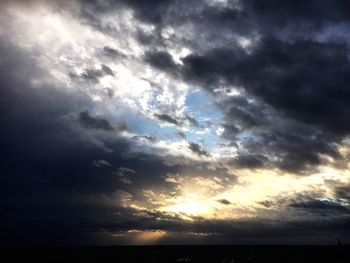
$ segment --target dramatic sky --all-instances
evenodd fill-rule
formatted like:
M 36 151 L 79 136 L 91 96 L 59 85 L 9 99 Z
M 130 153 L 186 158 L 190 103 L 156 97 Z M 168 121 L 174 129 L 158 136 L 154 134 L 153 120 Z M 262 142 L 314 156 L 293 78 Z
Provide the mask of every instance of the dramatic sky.
M 173 0 L 22 1 L 0 1 L 0 151 L 1 157 L 0 210 L 0 244 L 13 245 L 224 244 L 335 244 L 338 238 L 350 242 L 350 6 L 347 0 Z

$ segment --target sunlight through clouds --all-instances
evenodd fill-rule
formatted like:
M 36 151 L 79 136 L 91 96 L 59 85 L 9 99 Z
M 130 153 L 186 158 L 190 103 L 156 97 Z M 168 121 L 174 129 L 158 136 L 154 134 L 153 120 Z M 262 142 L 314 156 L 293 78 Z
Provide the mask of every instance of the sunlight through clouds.
M 4 165 L 0 192 L 6 214 L 0 223 L 6 226 L 6 236 L 23 231 L 26 237 L 34 236 L 33 229 L 40 229 L 37 222 L 44 222 L 48 229 L 38 230 L 38 242 L 56 234 L 54 228 L 77 237 L 71 241 L 80 244 L 81 236 L 93 233 L 129 244 L 160 244 L 165 241 L 188 240 L 195 242 L 230 242 L 249 234 L 252 242 L 264 236 L 274 240 L 277 231 L 283 240 L 294 240 L 296 234 L 317 241 L 316 233 L 340 233 L 349 239 L 350 183 L 350 93 L 348 89 L 350 65 L 348 36 L 350 27 L 342 0 L 332 4 L 312 0 L 308 5 L 278 2 L 209 0 L 197 1 L 85 1 L 79 0 L 65 1 L 16 0 L 0 2 L 0 118 L 3 123 L 0 136 Z M 295 225 L 305 227 L 299 233 L 295 229 Z M 56 242 L 67 242 L 65 235 Z

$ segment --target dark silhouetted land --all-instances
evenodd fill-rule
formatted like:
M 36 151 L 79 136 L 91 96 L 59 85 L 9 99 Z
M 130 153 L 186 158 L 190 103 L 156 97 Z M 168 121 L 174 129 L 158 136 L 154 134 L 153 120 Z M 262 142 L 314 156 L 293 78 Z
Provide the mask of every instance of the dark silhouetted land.
M 340 262 L 350 262 L 350 246 L 117 246 L 115 247 L 74 247 L 64 248 L 60 247 L 50 248 L 13 248 L 1 249 L 2 258 L 5 257 L 12 261 L 2 261 L 5 262 L 74 262 L 97 262 L 101 263 L 108 262 L 140 262 L 144 263 L 159 262 L 163 263 L 168 262 L 181 262 L 185 263 L 194 262 L 230 263 L 249 262 L 293 262 L 297 263 L 304 262 L 327 262 L 331 263 Z

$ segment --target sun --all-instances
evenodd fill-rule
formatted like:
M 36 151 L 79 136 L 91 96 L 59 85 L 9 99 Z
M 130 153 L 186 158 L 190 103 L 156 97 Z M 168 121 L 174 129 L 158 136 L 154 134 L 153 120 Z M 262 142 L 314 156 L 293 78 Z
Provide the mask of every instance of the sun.
M 179 214 L 180 216 L 185 218 L 187 219 L 192 217 L 193 216 L 209 216 L 211 213 L 212 206 L 210 200 L 199 195 L 195 193 L 188 193 L 184 196 L 181 196 L 176 198 L 173 203 L 176 203 L 171 205 L 161 208 L 162 211 Z

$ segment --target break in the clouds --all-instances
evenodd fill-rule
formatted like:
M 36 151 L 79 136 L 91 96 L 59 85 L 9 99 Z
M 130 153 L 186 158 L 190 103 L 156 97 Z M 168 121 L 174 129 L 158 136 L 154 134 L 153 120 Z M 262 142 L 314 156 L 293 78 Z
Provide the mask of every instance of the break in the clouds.
M 1 243 L 13 245 L 54 244 L 202 244 L 333 243 L 336 239 L 349 240 L 350 184 L 350 129 L 349 50 L 350 14 L 347 1 L 259 1 L 255 0 L 127 1 L 32 1 L 1 1 L 0 10 L 0 137 L 2 166 L 1 179 Z

